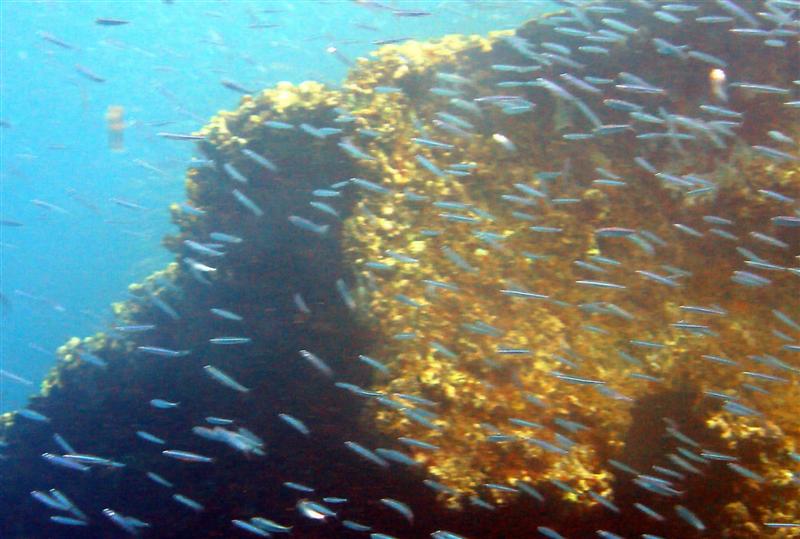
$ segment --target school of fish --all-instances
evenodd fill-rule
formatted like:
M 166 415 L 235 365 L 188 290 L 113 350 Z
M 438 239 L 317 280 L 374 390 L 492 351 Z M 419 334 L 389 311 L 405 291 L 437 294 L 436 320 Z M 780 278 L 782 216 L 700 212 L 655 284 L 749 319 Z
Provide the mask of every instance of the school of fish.
M 139 445 L 99 456 L 76 446 L 34 400 L 0 434 L 13 447 L 17 422 L 47 430 L 52 447 L 37 457 L 54 469 L 100 481 L 126 470 L 169 492 L 175 510 L 199 519 L 216 500 L 200 498 L 169 477 L 175 467 L 227 467 L 270 461 L 274 445 L 309 454 L 309 474 L 296 480 L 271 469 L 260 478 L 294 503 L 223 516 L 229 536 L 480 538 L 484 537 L 800 537 L 800 100 L 800 1 L 746 0 L 589 2 L 562 0 L 563 10 L 507 32 L 385 44 L 368 60 L 358 59 L 339 90 L 311 82 L 244 94 L 239 109 L 218 114 L 199 133 L 162 135 L 197 144 L 207 159 L 187 172 L 187 201 L 170 208 L 180 232 L 164 241 L 177 257 L 169 267 L 130 289 L 130 299 L 114 306 L 119 320 L 112 332 L 69 342 L 60 351 L 65 364 L 51 381 L 53 395 L 70 390 L 70 370 L 95 369 L 98 388 L 109 372 L 119 381 L 146 368 L 157 379 L 160 370 L 179 369 L 231 409 L 277 407 L 268 431 L 208 409 L 202 417 L 189 415 L 177 446 L 168 431 L 150 432 L 132 411 L 127 429 Z M 321 491 L 312 480 L 335 462 L 317 440 L 334 435 L 309 410 L 337 400 L 351 402 L 360 433 L 345 429 L 336 451 L 379 485 L 391 474 L 401 475 L 429 492 L 435 506 L 392 489 L 368 502 L 379 519 L 361 519 L 346 476 L 337 492 Z M 159 522 L 122 506 L 78 507 L 66 481 L 29 492 L 43 518 L 65 527 L 92 527 L 102 518 L 122 534 L 159 537 Z M 147 414 L 182 414 L 192 393 L 150 394 L 132 384 L 114 390 L 135 393 Z M 262 374 L 280 366 L 258 362 L 292 363 L 296 376 L 263 390 Z M 491 530 L 452 515 L 439 527 L 430 515 L 485 514 Z M 314 336 L 336 334 L 337 323 L 356 329 L 337 348 Z M 309 336 L 294 350 L 281 346 L 282 332 L 290 327 Z M 119 25 L 127 22 L 100 18 L 96 24 Z M 162 462 L 156 471 L 140 463 Z

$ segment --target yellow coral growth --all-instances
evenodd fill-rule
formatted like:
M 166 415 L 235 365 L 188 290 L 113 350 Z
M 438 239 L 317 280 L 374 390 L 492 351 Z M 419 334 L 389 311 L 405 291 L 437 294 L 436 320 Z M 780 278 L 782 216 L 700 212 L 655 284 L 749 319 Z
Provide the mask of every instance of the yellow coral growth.
M 487 132 L 458 140 L 453 148 L 429 149 L 411 141 L 443 105 L 418 86 L 435 86 L 437 72 L 452 70 L 453 61 L 475 62 L 471 84 L 481 85 L 497 38 L 444 39 L 435 45 L 410 43 L 380 49 L 377 64 L 362 63 L 348 78 L 353 114 L 382 136 L 368 148 L 375 161 L 362 164 L 391 194 L 366 193 L 346 223 L 344 238 L 350 260 L 373 290 L 364 309 L 382 338 L 373 353 L 392 368 L 391 378 L 377 373 L 374 389 L 388 395 L 416 394 L 439 403 L 433 408 L 405 403 L 405 410 L 373 403 L 371 417 L 387 435 L 412 437 L 440 447 L 438 451 L 410 448 L 434 478 L 457 490 L 459 496 L 484 495 L 483 483 L 562 481 L 571 491 L 559 490 L 562 497 L 592 504 L 587 491 L 614 496 L 610 484 L 617 473 L 605 460 L 625 451 L 624 435 L 631 427 L 631 404 L 651 394 L 674 392 L 696 399 L 682 404 L 736 450 L 738 440 L 752 436 L 770 441 L 760 462 L 768 484 L 797 492 L 797 482 L 775 458 L 790 451 L 800 432 L 791 407 L 775 404 L 800 402 L 794 373 L 782 372 L 792 382 L 769 385 L 769 393 L 751 396 L 778 426 L 769 428 L 723 411 L 704 414 L 721 406 L 702 394 L 748 381 L 738 370 L 700 356 L 739 357 L 759 352 L 759 344 L 773 337 L 764 321 L 785 298 L 796 277 L 779 276 L 771 288 L 755 292 L 733 284 L 725 276 L 738 267 L 736 259 L 716 253 L 716 242 L 692 243 L 673 227 L 679 215 L 696 227 L 702 215 L 737 211 L 733 234 L 743 235 L 771 210 L 753 194 L 758 187 L 778 184 L 787 195 L 798 193 L 797 166 L 771 164 L 732 152 L 730 168 L 721 165 L 714 173 L 723 193 L 715 199 L 673 197 L 669 189 L 642 181 L 630 147 L 607 153 L 592 145 L 585 151 L 582 175 L 596 167 L 609 168 L 633 185 L 623 188 L 600 187 L 585 181 L 559 182 L 538 173 L 551 170 L 567 156 L 567 145 L 551 132 L 537 132 L 531 121 L 484 110 L 483 122 L 502 127 L 502 134 L 526 152 L 509 151 Z M 617 226 L 645 229 L 664 239 L 666 257 L 655 256 L 625 240 L 597 237 L 596 229 Z M 562 205 L 531 200 L 528 207 L 513 206 L 502 195 L 520 195 L 519 183 L 571 202 Z M 420 155 L 444 170 L 446 163 L 474 163 L 477 168 L 464 180 L 434 173 L 421 163 Z M 680 305 L 730 305 L 729 315 L 710 319 L 686 313 Z M 671 273 L 659 263 L 675 266 L 675 288 L 657 284 L 632 270 Z M 576 268 L 574 260 L 589 262 L 596 255 L 624 261 L 622 268 L 594 262 L 603 276 Z M 577 285 L 581 279 L 621 283 L 625 291 Z M 576 421 L 590 428 L 573 432 L 559 431 L 556 420 Z M 543 295 L 539 300 L 514 297 L 501 291 L 522 290 Z M 404 92 L 384 94 L 373 89 L 382 85 L 399 85 Z M 557 375 L 579 371 L 578 383 L 569 383 Z M 765 503 L 756 491 L 749 501 L 758 508 Z M 488 495 L 500 502 L 508 495 L 492 489 Z M 521 426 L 519 419 L 544 425 L 540 429 Z M 445 250 L 455 252 L 471 269 L 454 260 Z M 612 303 L 618 311 L 590 311 Z M 491 327 L 490 331 L 475 331 L 475 323 Z M 746 185 L 735 169 L 746 170 Z

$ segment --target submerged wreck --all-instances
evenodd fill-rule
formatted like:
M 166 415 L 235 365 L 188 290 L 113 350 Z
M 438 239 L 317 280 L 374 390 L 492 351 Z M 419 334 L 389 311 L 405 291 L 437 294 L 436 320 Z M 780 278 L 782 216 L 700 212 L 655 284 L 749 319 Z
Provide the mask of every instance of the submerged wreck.
M 29 492 L 58 488 L 89 516 L 80 537 L 107 537 L 126 528 L 100 511 L 107 507 L 143 538 L 257 536 L 260 515 L 291 527 L 296 537 L 359 537 L 371 532 L 378 537 L 595 537 L 735 537 L 800 537 L 800 212 L 800 86 L 797 5 L 740 1 L 740 13 L 724 2 L 686 2 L 684 11 L 648 8 L 646 3 L 592 4 L 533 20 L 516 31 L 387 45 L 357 62 L 340 88 L 284 83 L 242 99 L 237 110 L 220 112 L 198 133 L 207 164 L 186 171 L 186 202 L 171 207 L 178 232 L 163 241 L 176 261 L 130 289 L 130 299 L 115 305 L 118 329 L 65 343 L 57 365 L 25 413 L 2 417 L 2 538 L 73 536 L 77 530 L 52 522 Z M 114 465 L 66 457 L 69 453 L 109 458 Z M 213 459 L 207 462 L 162 453 L 175 450 Z M 156 397 L 178 404 L 166 410 L 150 403 Z M 55 456 L 87 468 L 54 463 Z

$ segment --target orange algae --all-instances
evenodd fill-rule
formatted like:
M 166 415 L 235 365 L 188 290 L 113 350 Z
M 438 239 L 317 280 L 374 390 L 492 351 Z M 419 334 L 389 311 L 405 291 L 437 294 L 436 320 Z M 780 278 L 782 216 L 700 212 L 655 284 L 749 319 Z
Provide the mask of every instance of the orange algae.
M 797 297 L 797 275 L 789 271 L 769 272 L 770 286 L 753 289 L 731 282 L 732 272 L 742 269 L 743 258 L 723 239 L 708 232 L 707 215 L 728 217 L 736 222 L 724 229 L 753 250 L 753 231 L 777 234 L 797 248 L 796 237 L 768 225 L 777 208 L 759 189 L 775 190 L 796 200 L 800 195 L 797 163 L 775 163 L 739 148 L 714 153 L 715 157 L 683 153 L 661 161 L 659 169 L 703 176 L 719 186 L 711 196 L 684 197 L 635 166 L 636 141 L 628 136 L 588 142 L 576 153 L 555 129 L 578 121 L 558 106 L 551 122 L 484 109 L 479 122 L 513 141 L 518 151 L 507 151 L 494 142 L 488 130 L 457 141 L 455 149 L 427 149 L 410 142 L 444 105 L 431 96 L 370 94 L 369 85 L 392 83 L 405 88 L 394 64 L 425 55 L 424 45 L 415 55 L 412 43 L 403 52 L 383 51 L 379 63 L 353 72 L 347 87 L 359 89 L 355 112 L 377 130 L 391 126 L 371 149 L 376 161 L 364 166 L 394 192 L 387 196 L 366 193 L 345 226 L 346 255 L 361 272 L 368 299 L 364 309 L 381 337 L 372 353 L 390 366 L 391 376 L 376 373 L 373 389 L 383 393 L 420 395 L 437 403 L 427 425 L 403 411 L 373 403 L 369 418 L 390 436 L 408 436 L 439 446 L 439 451 L 413 449 L 413 455 L 435 479 L 456 490 L 449 503 L 458 504 L 477 494 L 502 503 L 509 494 L 481 486 L 487 483 L 546 485 L 551 478 L 567 483 L 574 492 L 548 488 L 561 497 L 594 506 L 589 490 L 614 498 L 612 485 L 621 475 L 606 460 L 624 455 L 641 463 L 666 465 L 667 442 L 658 444 L 665 454 L 637 455 L 639 440 L 629 437 L 632 404 L 652 394 L 683 394 L 680 405 L 654 410 L 645 420 L 661 424 L 662 437 L 670 430 L 690 429 L 704 447 L 738 455 L 739 464 L 765 477 L 762 483 L 739 477 L 736 493 L 749 509 L 731 520 L 731 537 L 748 536 L 764 521 L 791 521 L 799 517 L 797 461 L 790 458 L 800 436 L 800 424 L 793 410 L 800 402 L 796 368 L 771 371 L 756 358 L 781 347 L 771 329 L 781 325 L 771 313 Z M 435 73 L 468 63 L 472 90 L 479 95 L 494 92 L 485 68 L 503 52 L 492 40 L 439 61 L 413 71 L 416 78 L 433 80 Z M 601 238 L 594 232 L 605 226 L 649 231 L 665 241 L 651 253 L 623 238 Z M 567 458 L 529 441 L 533 437 L 565 449 L 554 434 L 557 419 L 576 421 L 590 428 L 573 434 L 559 430 L 577 444 Z M 417 163 L 420 153 L 444 169 L 447 163 L 476 162 L 477 168 L 467 178 L 438 177 Z M 742 417 L 721 409 L 723 402 L 703 393 L 724 391 L 764 412 L 764 417 Z M 513 186 L 520 183 L 547 193 L 550 200 L 530 200 L 530 207 L 515 207 L 500 196 L 522 194 Z M 577 377 L 604 382 L 605 394 L 592 384 L 568 384 L 552 372 L 573 372 L 565 363 L 579 365 Z M 759 101 L 761 118 L 771 118 L 791 136 L 799 132 L 774 113 L 779 104 Z M 768 261 L 781 267 L 798 266 L 790 251 L 766 247 Z M 627 183 L 624 187 L 598 187 L 596 167 L 609 169 Z M 699 315 L 680 309 L 680 305 L 725 305 L 726 316 Z M 620 267 L 593 262 L 602 274 L 574 265 L 575 260 L 591 262 L 594 254 L 620 261 Z M 624 291 L 577 286 L 578 280 L 602 280 L 624 285 Z M 634 270 L 672 276 L 675 288 L 648 279 Z M 500 290 L 522 290 L 548 296 L 543 299 L 512 298 Z M 449 259 L 442 249 L 451 248 L 475 269 L 471 272 Z M 477 322 L 496 328 L 498 334 L 488 336 L 467 328 Z M 534 429 L 508 422 L 519 417 L 552 428 Z M 701 358 L 705 355 L 732 358 L 739 368 Z M 760 369 L 781 379 L 765 381 L 746 374 Z M 731 482 L 731 474 L 715 468 L 702 473 Z M 678 230 L 675 223 L 703 231 L 699 239 Z M 436 201 L 463 204 L 456 212 L 430 204 Z M 645 66 L 639 76 L 660 77 L 657 66 Z M 531 222 L 510 215 L 512 210 L 527 211 Z M 536 175 L 546 171 L 562 173 L 556 180 Z M 578 199 L 576 204 L 554 205 L 556 199 Z M 779 357 L 792 366 L 790 352 L 779 351 Z M 500 354 L 502 348 L 522 349 L 520 354 Z M 791 536 L 792 530 L 777 530 L 774 536 Z M 530 231 L 534 225 L 558 230 Z M 468 219 L 447 219 L 450 212 Z M 546 404 L 532 405 L 530 395 Z

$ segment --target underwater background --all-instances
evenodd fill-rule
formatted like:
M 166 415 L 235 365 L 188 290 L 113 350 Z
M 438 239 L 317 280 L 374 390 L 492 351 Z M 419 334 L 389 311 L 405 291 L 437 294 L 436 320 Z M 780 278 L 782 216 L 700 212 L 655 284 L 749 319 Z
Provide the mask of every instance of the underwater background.
M 245 537 L 289 534 L 298 537 L 548 537 L 800 537 L 800 262 L 800 45 L 800 3 L 795 0 L 465 1 L 174 2 L 4 2 L 0 8 L 2 43 L 0 289 L 0 537 Z

